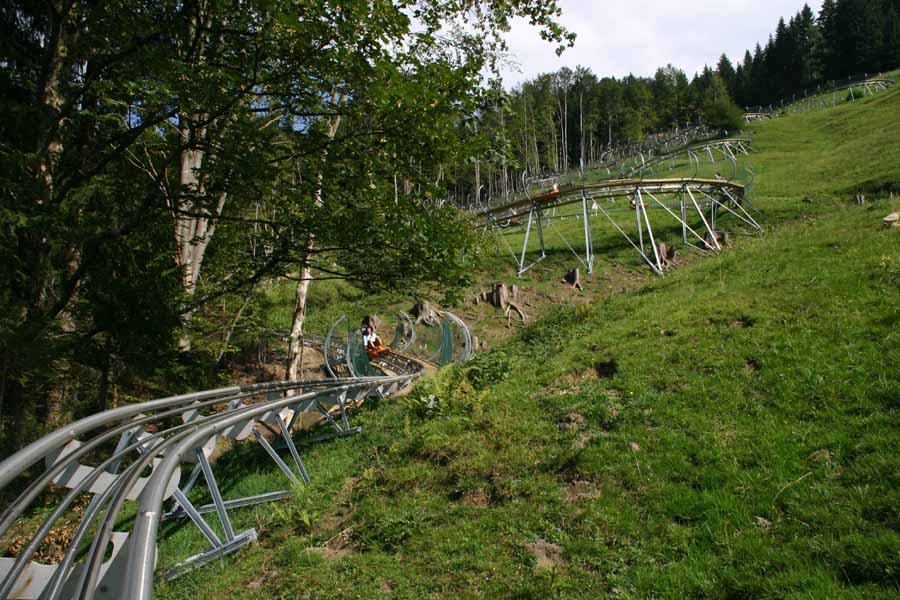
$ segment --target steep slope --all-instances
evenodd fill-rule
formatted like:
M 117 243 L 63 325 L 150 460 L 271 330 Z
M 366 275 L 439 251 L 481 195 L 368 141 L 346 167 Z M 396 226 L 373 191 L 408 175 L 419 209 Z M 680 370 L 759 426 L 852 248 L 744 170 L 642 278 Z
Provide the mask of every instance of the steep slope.
M 881 228 L 881 217 L 900 206 L 889 194 L 900 189 L 900 89 L 831 109 L 787 117 L 754 126 L 755 203 L 768 227 L 764 236 L 740 237 L 724 255 L 699 261 L 639 289 L 586 306 L 561 309 L 465 369 L 447 370 L 405 399 L 362 412 L 363 435 L 311 450 L 305 459 L 318 479 L 291 503 L 256 513 L 268 532 L 255 548 L 159 590 L 165 598 L 319 597 L 716 598 L 894 598 L 900 583 L 900 232 Z M 855 193 L 867 194 L 864 207 L 850 200 Z

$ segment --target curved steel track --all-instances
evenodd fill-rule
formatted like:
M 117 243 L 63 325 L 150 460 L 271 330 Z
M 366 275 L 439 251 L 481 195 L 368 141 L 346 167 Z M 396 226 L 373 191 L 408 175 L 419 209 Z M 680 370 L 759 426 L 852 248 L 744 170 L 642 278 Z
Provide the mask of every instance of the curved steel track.
M 740 222 L 755 230 L 762 229 L 749 211 L 743 184 L 721 179 L 685 178 L 629 178 L 561 188 L 558 192 L 546 192 L 539 196 L 484 210 L 479 213 L 486 221 L 486 225 L 505 243 L 517 266 L 517 272 L 520 277 L 547 256 L 545 245 L 545 227 L 549 227 L 562 238 L 566 245 L 591 274 L 594 264 L 593 243 L 591 219 L 602 214 L 630 244 L 655 273 L 662 275 L 667 267 L 667 259 L 654 234 L 650 211 L 664 211 L 682 227 L 682 243 L 702 252 L 718 252 L 722 250 L 717 226 L 721 216 L 734 216 Z M 555 226 L 552 211 L 558 207 L 581 204 L 581 210 L 573 216 L 583 222 L 584 244 L 584 259 Z M 522 252 L 518 255 L 506 241 L 500 227 L 514 223 L 520 225 L 526 215 Z M 637 229 L 636 239 L 629 236 L 611 214 L 617 212 L 634 212 Z M 540 254 L 532 263 L 528 259 L 528 246 L 533 230 L 538 234 Z M 497 241 L 498 254 L 501 247 Z
M 233 552 L 257 538 L 255 528 L 236 533 L 228 513 L 242 507 L 286 498 L 293 493 L 289 488 L 246 498 L 224 500 L 216 479 L 211 458 L 219 439 L 238 441 L 254 437 L 292 485 L 307 484 L 310 479 L 292 433 L 319 423 L 330 425 L 334 431 L 305 441 L 309 443 L 356 433 L 360 428 L 350 426 L 347 410 L 372 396 L 386 397 L 408 387 L 416 376 L 433 366 L 408 354 L 398 353 L 377 361 L 376 367 L 390 376 L 275 382 L 225 387 L 128 405 L 86 417 L 41 438 L 0 463 L 0 490 L 32 473 L 24 488 L 0 515 L 0 536 L 4 536 L 22 517 L 26 517 L 52 484 L 68 489 L 15 558 L 0 558 L 0 598 L 51 599 L 124 598 L 142 600 L 152 597 L 159 525 L 165 520 L 187 517 L 200 531 L 211 547 L 173 567 L 163 575 L 169 579 Z M 72 504 L 85 493 L 93 495 L 59 564 L 49 566 L 32 560 L 44 539 L 63 517 L 73 517 Z M 337 352 L 346 342 L 334 333 L 341 320 L 337 321 L 325 338 L 307 337 L 304 344 L 318 348 L 326 358 L 326 369 L 332 374 L 351 370 L 349 351 Z M 130 533 L 114 531 L 127 500 L 140 504 Z M 202 477 L 214 502 L 196 507 L 187 496 Z M 471 355 L 471 337 L 464 322 L 447 312 L 445 318 L 460 330 L 465 345 L 460 360 Z M 215 512 L 220 526 L 217 534 L 202 515 Z M 190 476 L 183 478 L 182 466 L 190 466 Z M 38 475 L 32 475 L 42 461 L 45 469 Z M 90 540 L 83 562 L 76 562 Z M 171 499 L 170 511 L 163 507 Z M 282 458 L 285 448 L 290 459 Z M 414 331 L 404 339 L 414 339 Z

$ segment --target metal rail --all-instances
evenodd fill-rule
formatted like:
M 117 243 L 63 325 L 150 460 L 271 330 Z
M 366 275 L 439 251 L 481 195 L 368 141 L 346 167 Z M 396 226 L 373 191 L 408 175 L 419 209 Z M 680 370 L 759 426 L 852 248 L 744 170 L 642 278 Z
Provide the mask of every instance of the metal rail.
M 833 85 L 824 89 L 818 88 L 811 93 L 804 93 L 803 97 L 797 100 L 796 95 L 791 100 L 783 99 L 778 103 L 772 104 L 765 108 L 760 106 L 754 111 L 749 111 L 743 115 L 745 122 L 759 121 L 781 115 L 800 112 L 817 108 L 824 108 L 838 105 L 842 100 L 838 98 L 838 93 L 848 91 L 850 100 L 856 100 L 854 90 L 862 88 L 861 96 L 869 96 L 889 89 L 895 85 L 895 80 L 881 77 L 870 78 L 866 76 L 854 80 L 849 78 L 847 82 L 837 85 Z
M 170 579 L 235 551 L 258 537 L 255 528 L 236 533 L 229 514 L 239 508 L 290 497 L 290 489 L 272 491 L 246 498 L 225 499 L 216 478 L 211 457 L 220 437 L 237 441 L 255 438 L 292 486 L 307 484 L 310 478 L 292 434 L 312 420 L 333 426 L 335 432 L 306 439 L 306 443 L 357 433 L 361 428 L 350 426 L 346 410 L 370 396 L 384 397 L 403 389 L 426 368 L 421 360 L 397 353 L 383 362 L 394 374 L 387 377 L 359 377 L 324 380 L 288 381 L 226 387 L 181 395 L 120 407 L 81 419 L 42 438 L 0 462 L 0 489 L 22 478 L 32 477 L 21 493 L 0 513 L 0 536 L 4 536 L 53 484 L 69 489 L 14 558 L 0 558 L 0 597 L 51 600 L 62 598 L 151 598 L 157 553 L 156 540 L 160 521 L 187 517 L 210 544 L 210 548 L 179 563 L 164 574 Z M 94 494 L 59 564 L 45 565 L 32 560 L 44 539 L 64 516 L 74 516 L 69 507 L 84 493 Z M 343 319 L 336 321 L 325 338 L 306 336 L 303 344 L 322 350 L 329 373 L 349 371 L 349 352 L 332 352 L 335 343 L 344 344 L 335 333 Z M 141 503 L 130 533 L 114 530 L 127 500 Z M 200 480 L 205 482 L 213 503 L 196 507 L 187 496 Z M 464 359 L 471 353 L 471 337 L 463 321 L 452 317 L 465 333 Z M 202 516 L 214 512 L 219 524 L 218 533 Z M 91 535 L 92 540 L 82 563 L 75 561 Z M 30 475 L 42 460 L 46 468 L 38 476 Z M 192 467 L 189 477 L 182 478 L 182 466 Z M 82 464 L 88 457 L 100 462 L 93 465 Z M 404 334 L 404 340 L 415 339 L 413 332 Z M 287 448 L 287 461 L 278 453 Z
M 721 234 L 716 228 L 720 212 L 736 216 L 740 222 L 755 230 L 762 228 L 745 207 L 743 184 L 721 179 L 632 179 L 614 180 L 563 189 L 533 198 L 482 211 L 481 215 L 486 221 L 485 227 L 502 237 L 501 223 L 509 224 L 527 215 L 521 254 L 513 254 L 519 278 L 547 256 L 542 224 L 549 224 L 587 269 L 588 274 L 593 271 L 594 261 L 591 215 L 603 215 L 637 252 L 641 258 L 657 275 L 663 275 L 669 265 L 666 255 L 655 236 L 649 210 L 663 210 L 681 226 L 683 244 L 702 252 L 719 252 L 722 248 L 718 240 Z M 581 203 L 581 210 L 569 216 L 584 222 L 584 261 L 553 224 L 554 219 L 564 218 L 553 214 L 557 208 Z M 611 215 L 616 212 L 634 212 L 638 239 L 633 239 Z M 528 251 L 532 229 L 538 230 L 539 256 L 529 264 Z M 692 243 L 689 233 L 694 237 L 700 237 L 701 245 Z M 693 225 L 698 219 L 702 227 Z

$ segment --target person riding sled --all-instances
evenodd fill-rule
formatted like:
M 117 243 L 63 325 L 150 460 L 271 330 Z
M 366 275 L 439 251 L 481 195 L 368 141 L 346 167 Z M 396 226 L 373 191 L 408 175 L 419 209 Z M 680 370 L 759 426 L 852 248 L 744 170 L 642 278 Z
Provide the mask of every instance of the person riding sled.
M 391 352 L 391 349 L 383 343 L 380 337 L 371 325 L 364 325 L 363 330 L 363 340 L 367 354 L 373 358 L 379 358 L 385 356 Z

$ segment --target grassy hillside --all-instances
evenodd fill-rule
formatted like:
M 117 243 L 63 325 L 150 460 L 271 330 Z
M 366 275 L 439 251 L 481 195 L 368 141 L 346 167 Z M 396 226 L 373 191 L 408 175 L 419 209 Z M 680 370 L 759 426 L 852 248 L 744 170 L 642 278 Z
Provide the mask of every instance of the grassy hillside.
M 265 530 L 260 542 L 229 559 L 159 589 L 162 598 L 446 598 L 450 597 L 581 598 L 896 598 L 900 583 L 900 231 L 881 228 L 881 217 L 900 206 L 889 194 L 900 186 L 900 93 L 899 89 L 831 109 L 786 117 L 754 126 L 755 205 L 762 209 L 765 235 L 740 238 L 721 256 L 694 261 L 662 279 L 639 278 L 635 291 L 607 295 L 591 304 L 561 308 L 469 366 L 447 370 L 408 397 L 365 408 L 353 418 L 365 427 L 361 436 L 313 447 L 304 457 L 315 481 L 292 501 L 248 511 L 243 518 Z M 257 478 L 277 480 L 277 469 L 249 456 L 228 458 Z M 194 534 L 184 527 L 162 551 L 167 562 L 186 552 Z M 865 207 L 849 201 L 857 191 L 870 197 Z

